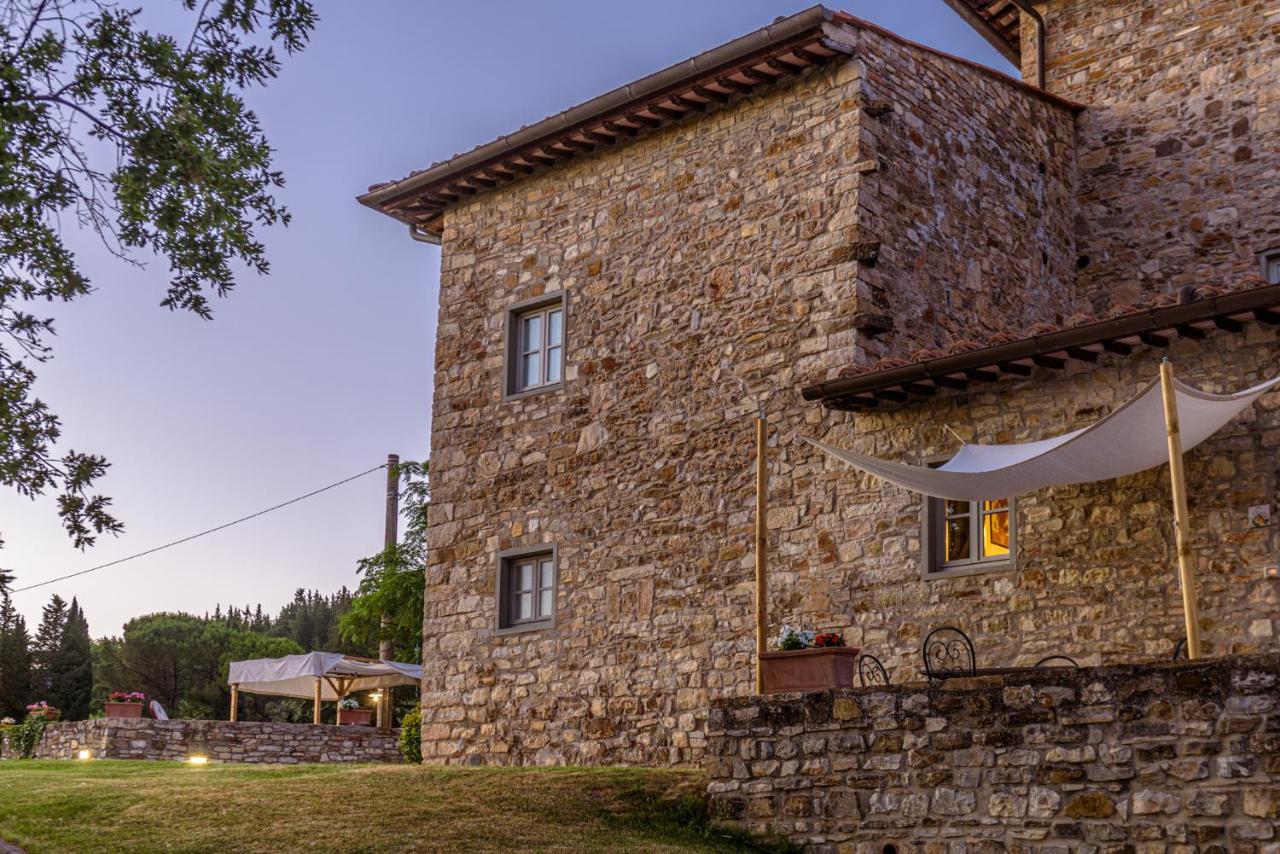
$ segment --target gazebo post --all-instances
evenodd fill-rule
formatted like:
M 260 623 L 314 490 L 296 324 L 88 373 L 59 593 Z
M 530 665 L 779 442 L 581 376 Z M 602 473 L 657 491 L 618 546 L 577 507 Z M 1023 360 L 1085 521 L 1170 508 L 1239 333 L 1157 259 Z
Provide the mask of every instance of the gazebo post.
M 317 725 L 321 724 L 322 682 L 320 677 L 315 677 L 313 713 L 313 723 Z
M 238 691 L 238 684 L 231 684 L 230 707 L 230 714 L 229 719 L 232 723 L 237 721 Z
M 1178 412 L 1171 362 L 1166 358 L 1161 364 L 1160 371 L 1168 444 L 1171 484 L 1174 509 L 1175 537 L 1180 583 L 1183 602 L 1188 658 L 1192 660 L 1201 658 L 1201 649 L 1194 568 L 1191 563 L 1189 515 Z
M 767 651 L 768 615 L 767 552 L 767 481 L 766 458 L 767 440 L 765 414 L 761 406 L 756 419 L 757 466 L 756 470 L 755 565 L 756 642 L 755 689 L 757 694 L 762 693 L 762 657 Z

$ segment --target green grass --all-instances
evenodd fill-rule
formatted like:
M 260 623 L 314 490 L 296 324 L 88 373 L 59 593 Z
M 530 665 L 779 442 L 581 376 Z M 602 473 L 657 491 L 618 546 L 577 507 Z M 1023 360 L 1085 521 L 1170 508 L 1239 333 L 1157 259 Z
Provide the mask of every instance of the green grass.
M 745 840 L 723 836 L 705 824 L 702 795 L 706 782 L 697 771 L 629 768 L 447 768 L 427 766 L 314 765 L 286 767 L 235 765 L 186 766 L 180 763 L 107 761 L 0 761 L 0 837 L 31 852 L 94 851 L 424 851 L 751 851 Z

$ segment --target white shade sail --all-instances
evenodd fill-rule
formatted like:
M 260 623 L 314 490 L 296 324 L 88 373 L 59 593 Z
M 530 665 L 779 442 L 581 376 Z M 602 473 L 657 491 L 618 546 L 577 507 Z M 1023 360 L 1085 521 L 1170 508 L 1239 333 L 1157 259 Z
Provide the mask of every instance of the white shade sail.
M 1121 477 L 1159 466 L 1169 460 L 1162 394 L 1158 378 L 1095 424 L 1051 439 L 1017 444 L 966 444 L 950 461 L 935 469 L 855 454 L 809 438 L 808 442 L 861 470 L 908 489 L 931 496 L 957 500 L 981 500 L 1022 495 L 1049 486 L 1093 482 Z M 1240 392 L 1226 395 L 1207 393 L 1174 380 L 1184 452 L 1203 442 L 1280 381 L 1279 377 Z
M 321 700 L 337 700 L 347 693 L 375 688 L 420 684 L 422 672 L 421 665 L 390 661 L 373 661 L 345 656 L 337 653 L 313 652 L 272 659 L 260 659 L 230 662 L 228 684 L 237 685 L 240 692 L 314 699 L 316 679 L 321 678 Z

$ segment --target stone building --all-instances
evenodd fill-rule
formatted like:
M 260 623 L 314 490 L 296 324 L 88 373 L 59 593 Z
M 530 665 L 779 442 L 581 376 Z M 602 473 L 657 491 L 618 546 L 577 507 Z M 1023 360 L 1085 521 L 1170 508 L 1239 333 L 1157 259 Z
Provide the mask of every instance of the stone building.
M 1092 422 L 1140 389 L 1168 353 L 1185 382 L 1227 392 L 1280 373 L 1280 9 L 1273 0 L 946 0 L 1022 69 L 1022 81 L 926 47 L 845 14 L 815 7 L 360 197 L 442 248 L 431 455 L 433 504 L 424 632 L 423 754 L 427 761 L 483 763 L 690 762 L 704 757 L 710 704 L 753 693 L 753 416 L 763 406 L 769 430 L 770 613 L 778 623 L 838 631 L 885 662 L 895 683 L 916 677 L 921 637 L 935 625 L 962 625 L 984 664 L 1025 665 L 1053 652 L 1104 666 L 1166 659 L 1183 630 L 1165 469 L 1098 484 L 1049 489 L 965 511 L 974 534 L 964 553 L 922 554 L 931 502 L 835 464 L 801 440 L 812 436 L 861 452 L 918 463 L 953 454 L 960 443 L 1041 440 Z M 1205 647 L 1211 656 L 1276 650 L 1280 586 L 1263 571 L 1277 560 L 1274 527 L 1250 525 L 1249 507 L 1275 503 L 1280 398 L 1273 394 L 1187 457 Z

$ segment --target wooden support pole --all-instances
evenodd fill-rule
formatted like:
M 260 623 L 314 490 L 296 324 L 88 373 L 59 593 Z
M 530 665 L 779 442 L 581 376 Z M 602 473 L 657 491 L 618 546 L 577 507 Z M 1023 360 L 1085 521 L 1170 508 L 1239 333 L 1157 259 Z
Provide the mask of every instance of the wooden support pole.
M 230 714 L 229 719 L 232 723 L 237 721 L 238 693 L 238 684 L 231 684 L 230 709 Z
M 320 677 L 315 677 L 313 713 L 313 723 L 317 725 L 321 724 L 322 685 L 322 681 Z
M 1180 583 L 1183 601 L 1188 659 L 1193 660 L 1201 658 L 1201 646 L 1199 632 L 1196 581 L 1190 548 L 1190 536 L 1185 475 L 1176 396 L 1171 363 L 1166 359 L 1161 363 L 1160 373 L 1166 425 L 1174 515 L 1175 537 Z
M 767 551 L 767 477 L 766 460 L 767 438 L 764 414 L 762 409 L 756 420 L 757 465 L 756 470 L 755 576 L 756 636 L 755 685 L 757 694 L 762 693 L 762 656 L 767 650 L 768 618 Z

